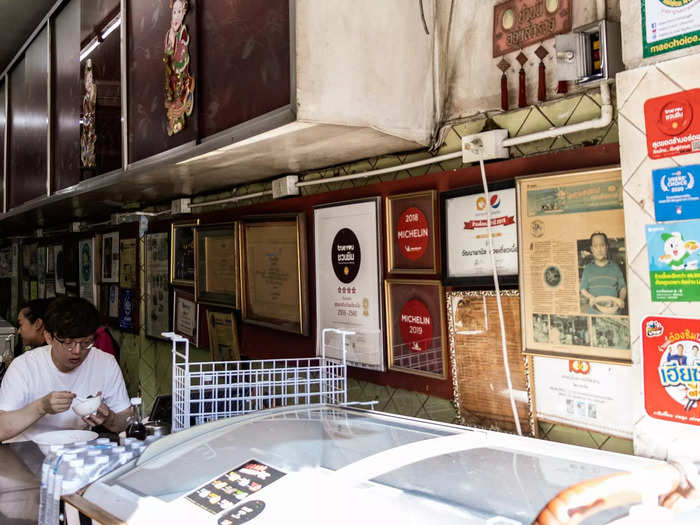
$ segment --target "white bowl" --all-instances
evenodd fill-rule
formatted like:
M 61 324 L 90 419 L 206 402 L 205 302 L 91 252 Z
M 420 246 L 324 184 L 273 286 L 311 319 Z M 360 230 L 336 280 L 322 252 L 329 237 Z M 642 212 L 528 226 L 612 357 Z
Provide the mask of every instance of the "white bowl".
M 96 432 L 85 430 L 60 430 L 58 431 L 54 431 L 42 433 L 35 436 L 33 440 L 45 455 L 49 453 L 52 445 L 65 445 L 77 442 L 87 442 L 95 439 L 99 436 Z
M 84 417 L 89 415 L 95 412 L 101 403 L 101 396 L 98 396 L 79 401 L 77 399 L 73 401 L 72 407 L 73 411 L 79 416 Z

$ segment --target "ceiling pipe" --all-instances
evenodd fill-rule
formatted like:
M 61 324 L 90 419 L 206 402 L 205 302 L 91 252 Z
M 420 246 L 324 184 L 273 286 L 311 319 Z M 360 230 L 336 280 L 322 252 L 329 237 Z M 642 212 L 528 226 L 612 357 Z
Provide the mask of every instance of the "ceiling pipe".
M 266 190 L 262 191 L 248 194 L 210 201 L 199 203 L 194 203 L 190 204 L 190 208 L 196 208 L 205 207 L 248 199 L 269 195 L 272 195 L 272 190 Z

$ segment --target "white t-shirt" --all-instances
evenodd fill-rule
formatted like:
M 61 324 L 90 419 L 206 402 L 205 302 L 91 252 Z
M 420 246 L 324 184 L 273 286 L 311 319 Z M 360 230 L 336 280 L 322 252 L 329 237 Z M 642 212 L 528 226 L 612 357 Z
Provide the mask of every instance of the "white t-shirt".
M 17 410 L 53 391 L 69 391 L 84 399 L 89 395 L 94 395 L 101 390 L 104 403 L 114 412 L 122 411 L 131 406 L 121 371 L 114 357 L 96 348 L 91 349 L 86 358 L 79 367 L 67 373 L 58 370 L 50 355 L 51 347 L 48 345 L 36 348 L 21 355 L 12 361 L 3 379 L 0 389 L 0 410 L 5 411 Z M 9 441 L 21 441 L 30 440 L 39 433 L 57 430 L 85 428 L 85 422 L 70 408 L 59 414 L 48 414 L 42 417 L 22 433 Z

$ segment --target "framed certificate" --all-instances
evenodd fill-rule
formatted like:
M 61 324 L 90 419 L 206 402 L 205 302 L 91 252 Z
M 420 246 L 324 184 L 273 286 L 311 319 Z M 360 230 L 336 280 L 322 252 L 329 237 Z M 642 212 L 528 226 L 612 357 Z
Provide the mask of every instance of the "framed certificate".
M 438 281 L 428 280 L 405 280 L 389 279 L 385 281 L 387 341 L 390 369 L 442 379 L 447 376 L 445 325 L 442 284 Z
M 435 274 L 438 270 L 437 263 L 436 237 L 437 235 L 436 194 L 434 190 L 386 197 L 387 256 L 389 273 Z
M 629 319 L 627 313 L 627 270 L 622 193 L 623 189 L 619 169 L 599 170 L 523 178 L 517 180 L 519 223 L 523 348 L 526 353 L 587 360 L 629 363 L 631 359 Z
M 171 228 L 170 272 L 170 281 L 172 285 L 187 286 L 194 286 L 195 274 L 195 249 L 194 230 L 199 220 L 195 222 L 179 223 L 172 223 Z
M 314 208 L 314 223 L 316 286 L 316 320 L 317 354 L 336 359 L 346 358 L 349 365 L 384 371 L 383 300 L 381 289 L 382 270 L 381 253 L 381 199 L 377 197 L 360 200 L 327 205 Z M 341 336 L 332 331 L 327 332 L 324 342 L 324 329 L 340 330 L 354 334 L 346 337 L 344 349 Z
M 64 249 L 63 244 L 57 244 L 52 247 L 54 261 L 55 281 L 55 293 L 61 295 L 66 293 L 64 277 L 65 268 Z
M 195 228 L 195 255 L 196 259 L 195 284 L 195 296 L 198 303 L 214 304 L 231 308 L 236 308 L 238 303 L 238 262 L 237 223 L 200 226 Z
M 240 350 L 237 326 L 235 316 L 233 311 L 216 311 L 209 309 L 207 311 L 207 323 L 210 349 L 211 353 L 211 361 L 236 361 L 240 360 Z
M 146 282 L 145 314 L 146 330 L 146 335 L 151 337 L 162 338 L 161 334 L 168 331 L 170 322 L 169 293 L 169 236 L 168 232 L 148 234 L 145 236 Z
M 492 264 L 489 247 L 487 212 L 490 208 L 493 249 L 500 286 L 516 287 L 518 283 L 518 258 L 516 201 L 513 181 L 489 184 L 489 204 L 481 185 L 440 193 L 442 224 L 442 252 L 444 272 L 443 285 L 475 289 L 493 288 Z
M 193 345 L 198 346 L 199 310 L 199 305 L 196 304 L 194 295 L 190 293 L 175 288 L 173 294 L 173 332 L 187 338 Z
M 119 232 L 111 232 L 103 234 L 102 239 L 102 252 L 101 281 L 104 283 L 119 283 Z
M 243 321 L 304 335 L 309 335 L 308 274 L 306 222 L 304 213 L 291 215 L 269 216 L 242 220 L 240 228 L 241 262 L 242 275 L 241 284 L 241 308 Z

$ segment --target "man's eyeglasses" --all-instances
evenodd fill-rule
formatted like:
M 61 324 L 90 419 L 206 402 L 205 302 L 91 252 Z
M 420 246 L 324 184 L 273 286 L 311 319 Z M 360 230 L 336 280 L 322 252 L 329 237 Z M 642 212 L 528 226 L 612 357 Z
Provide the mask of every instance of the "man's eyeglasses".
M 64 348 L 69 349 L 73 349 L 79 346 L 81 350 L 88 350 L 94 347 L 94 339 L 85 340 L 79 341 L 65 341 L 58 338 L 54 336 L 54 340 L 61 344 Z

